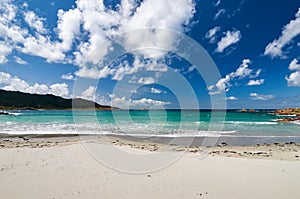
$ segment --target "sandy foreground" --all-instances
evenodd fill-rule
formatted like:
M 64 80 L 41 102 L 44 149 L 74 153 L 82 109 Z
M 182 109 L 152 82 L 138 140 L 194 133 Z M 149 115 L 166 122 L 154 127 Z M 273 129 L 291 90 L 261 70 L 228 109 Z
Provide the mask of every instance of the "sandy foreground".
M 207 157 L 200 158 L 201 147 L 190 147 L 184 155 L 171 165 L 161 170 L 139 174 L 127 173 L 114 170 L 103 165 L 93 157 L 76 137 L 50 138 L 32 138 L 17 137 L 13 138 L 0 138 L 0 197 L 4 199 L 25 198 L 80 198 L 84 199 L 101 198 L 273 198 L 299 198 L 300 194 L 299 184 L 300 180 L 300 145 L 295 143 L 257 145 L 253 146 L 219 146 L 212 148 Z M 100 144 L 104 147 L 114 145 L 122 149 L 134 152 L 159 152 L 164 150 L 162 145 L 150 143 L 139 143 L 118 138 L 112 138 L 104 142 L 102 137 L 90 139 L 93 143 Z M 179 146 L 174 146 L 169 153 L 181 153 L 184 148 Z

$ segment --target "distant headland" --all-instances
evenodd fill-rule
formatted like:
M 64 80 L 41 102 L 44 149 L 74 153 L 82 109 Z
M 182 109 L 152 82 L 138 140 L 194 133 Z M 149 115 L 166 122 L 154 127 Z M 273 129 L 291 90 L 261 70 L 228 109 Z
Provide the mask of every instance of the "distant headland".
M 49 94 L 44 95 L 38 94 L 33 94 L 25 93 L 17 91 L 8 91 L 0 89 L 0 110 L 59 110 L 84 109 L 107 110 L 114 110 L 119 108 L 99 104 L 93 101 L 82 99 L 81 98 L 67 99 Z

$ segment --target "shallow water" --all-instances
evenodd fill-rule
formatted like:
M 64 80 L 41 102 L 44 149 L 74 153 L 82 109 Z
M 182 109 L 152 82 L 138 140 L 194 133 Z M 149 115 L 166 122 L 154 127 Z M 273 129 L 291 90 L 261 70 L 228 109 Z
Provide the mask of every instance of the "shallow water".
M 181 137 L 222 136 L 235 137 L 244 136 L 273 137 L 296 137 L 300 136 L 300 123 L 295 122 L 289 123 L 279 123 L 275 120 L 281 117 L 274 115 L 262 111 L 254 113 L 243 113 L 232 111 L 194 111 L 182 110 L 158 110 L 142 111 L 132 110 L 128 111 L 124 110 L 112 111 L 70 111 L 52 110 L 50 111 L 9 111 L 12 115 L 8 116 L 0 115 L 0 133 L 13 134 L 100 134 L 129 135 L 168 137 Z

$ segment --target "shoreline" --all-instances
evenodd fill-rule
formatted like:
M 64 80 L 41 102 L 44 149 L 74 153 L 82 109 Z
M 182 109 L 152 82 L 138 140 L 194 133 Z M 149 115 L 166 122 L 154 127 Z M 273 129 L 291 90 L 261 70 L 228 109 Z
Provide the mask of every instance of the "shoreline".
M 0 133 L 0 141 L 7 138 L 20 138 L 25 140 L 38 138 L 42 139 L 55 138 L 59 139 L 62 138 L 77 138 L 82 140 L 91 139 L 99 137 L 104 137 L 116 139 L 122 139 L 124 140 L 144 143 L 169 144 L 174 144 L 180 146 L 184 146 L 188 147 L 191 146 L 195 146 L 199 147 L 201 146 L 206 147 L 210 147 L 223 145 L 228 146 L 248 146 L 257 145 L 276 144 L 280 143 L 284 144 L 295 143 L 300 143 L 300 136 L 255 136 L 257 135 L 249 136 L 245 135 L 245 136 L 226 135 L 214 136 L 180 136 L 176 137 L 160 135 L 146 137 L 146 136 L 123 135 L 117 134 L 118 135 L 110 134 L 78 134 L 74 133 L 60 134 L 57 133 L 53 134 L 48 133 L 46 134 L 14 134 Z
M 113 145 L 119 147 L 128 147 L 132 149 L 151 152 L 184 152 L 196 154 L 204 152 L 209 156 L 220 156 L 241 158 L 279 160 L 300 161 L 300 142 L 287 142 L 261 143 L 237 145 L 230 145 L 228 140 L 221 139 L 213 146 L 205 145 L 198 145 L 203 142 L 203 140 L 199 141 L 199 140 L 194 141 L 191 145 L 183 145 L 187 143 L 181 139 L 171 143 L 169 139 L 160 140 L 131 138 L 120 136 L 101 136 L 89 135 L 79 136 L 75 134 L 71 135 L 48 135 L 50 134 L 42 135 L 17 135 L 3 136 L 3 133 L 0 137 L 0 149 L 11 149 L 18 148 L 16 149 L 31 148 L 43 148 L 60 147 L 74 145 L 84 145 L 84 143 L 90 144 L 109 145 Z

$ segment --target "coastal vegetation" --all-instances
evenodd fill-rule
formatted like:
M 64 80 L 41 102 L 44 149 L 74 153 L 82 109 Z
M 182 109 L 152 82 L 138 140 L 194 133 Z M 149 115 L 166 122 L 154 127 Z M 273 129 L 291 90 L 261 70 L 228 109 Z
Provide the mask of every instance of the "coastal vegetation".
M 119 109 L 115 107 L 101 105 L 93 101 L 82 99 L 81 98 L 67 99 L 49 94 L 45 95 L 24 93 L 17 91 L 10 91 L 0 90 L 0 110 L 42 110 L 40 109 L 49 110 L 56 109 L 60 110 L 77 109 L 89 109 L 104 110 Z

